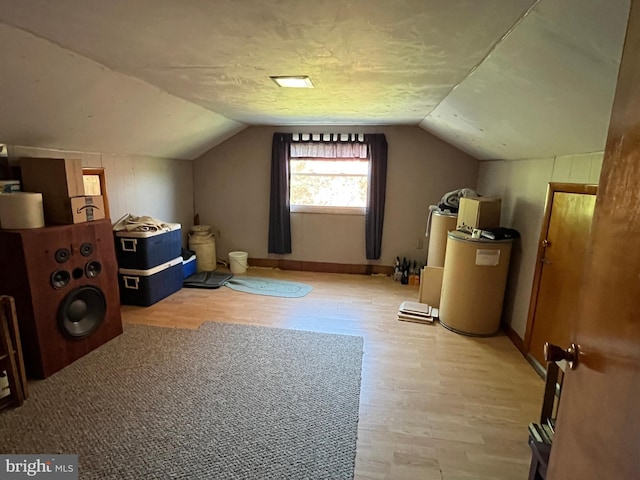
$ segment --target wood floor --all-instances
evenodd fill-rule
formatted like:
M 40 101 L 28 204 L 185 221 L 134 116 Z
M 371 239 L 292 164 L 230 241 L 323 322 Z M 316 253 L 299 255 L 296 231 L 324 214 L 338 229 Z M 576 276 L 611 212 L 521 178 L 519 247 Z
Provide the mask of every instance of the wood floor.
M 527 443 L 527 425 L 538 418 L 544 384 L 505 335 L 482 339 L 467 337 L 450 332 L 438 324 L 426 325 L 397 321 L 396 312 L 402 300 L 417 300 L 418 287 L 401 285 L 388 277 L 287 271 L 250 268 L 247 275 L 303 282 L 313 286 L 313 291 L 304 298 L 287 299 L 240 293 L 225 287 L 215 290 L 184 289 L 149 308 L 123 306 L 124 322 L 195 329 L 204 321 L 239 323 L 363 336 L 365 340 L 355 479 L 442 479 L 446 480 L 527 479 L 530 452 Z

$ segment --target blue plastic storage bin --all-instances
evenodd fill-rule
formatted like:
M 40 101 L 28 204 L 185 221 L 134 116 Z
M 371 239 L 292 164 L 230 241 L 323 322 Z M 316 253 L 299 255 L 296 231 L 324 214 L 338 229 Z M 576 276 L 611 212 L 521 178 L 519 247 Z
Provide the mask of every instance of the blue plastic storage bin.
M 182 241 L 181 224 L 169 224 L 170 231 L 115 231 L 115 239 L 116 255 L 119 267 L 127 269 L 147 270 L 166 263 L 181 255 Z
M 192 275 L 196 272 L 196 257 L 197 256 L 193 255 L 188 259 L 183 259 L 183 278 L 185 279 Z
M 182 258 L 181 256 L 163 264 L 147 270 L 128 269 L 120 268 L 118 274 L 121 303 L 129 305 L 149 306 L 163 299 L 181 289 L 183 282 L 183 269 Z

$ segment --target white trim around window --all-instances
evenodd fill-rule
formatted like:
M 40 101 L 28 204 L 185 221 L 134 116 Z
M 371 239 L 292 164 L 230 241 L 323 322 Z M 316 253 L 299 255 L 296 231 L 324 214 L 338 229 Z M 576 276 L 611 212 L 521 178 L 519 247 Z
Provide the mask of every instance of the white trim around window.
M 364 216 L 366 212 L 366 207 L 349 207 L 331 206 L 309 205 L 290 205 L 290 212 L 293 213 L 327 214 L 334 214 L 349 215 Z

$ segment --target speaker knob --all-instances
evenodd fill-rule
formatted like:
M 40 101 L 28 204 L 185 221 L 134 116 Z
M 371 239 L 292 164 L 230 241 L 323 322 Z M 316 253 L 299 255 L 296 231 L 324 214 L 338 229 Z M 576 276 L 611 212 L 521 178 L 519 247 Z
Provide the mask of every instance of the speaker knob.
M 50 281 L 52 287 L 56 289 L 60 289 L 68 285 L 70 281 L 71 277 L 70 273 L 65 270 L 60 270 L 52 273 Z
M 83 243 L 80 248 L 80 252 L 82 256 L 86 257 L 90 256 L 93 252 L 93 245 L 90 243 Z
M 55 259 L 57 263 L 64 263 L 69 260 L 70 256 L 70 250 L 66 248 L 60 248 L 56 250 L 55 255 Z
M 94 278 L 98 276 L 100 274 L 101 270 L 101 263 L 97 261 L 90 261 L 92 262 L 88 262 L 85 266 L 85 275 L 89 278 Z

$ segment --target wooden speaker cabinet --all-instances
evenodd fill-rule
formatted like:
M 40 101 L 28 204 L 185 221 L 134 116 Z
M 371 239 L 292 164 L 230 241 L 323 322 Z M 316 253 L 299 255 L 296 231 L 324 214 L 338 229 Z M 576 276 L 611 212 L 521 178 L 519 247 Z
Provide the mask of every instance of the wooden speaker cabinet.
M 0 230 L 0 263 L 3 267 L 0 277 L 0 293 L 14 297 L 15 301 L 26 369 L 30 377 L 45 378 L 122 333 L 122 326 L 113 235 L 109 219 L 95 222 L 20 230 Z

